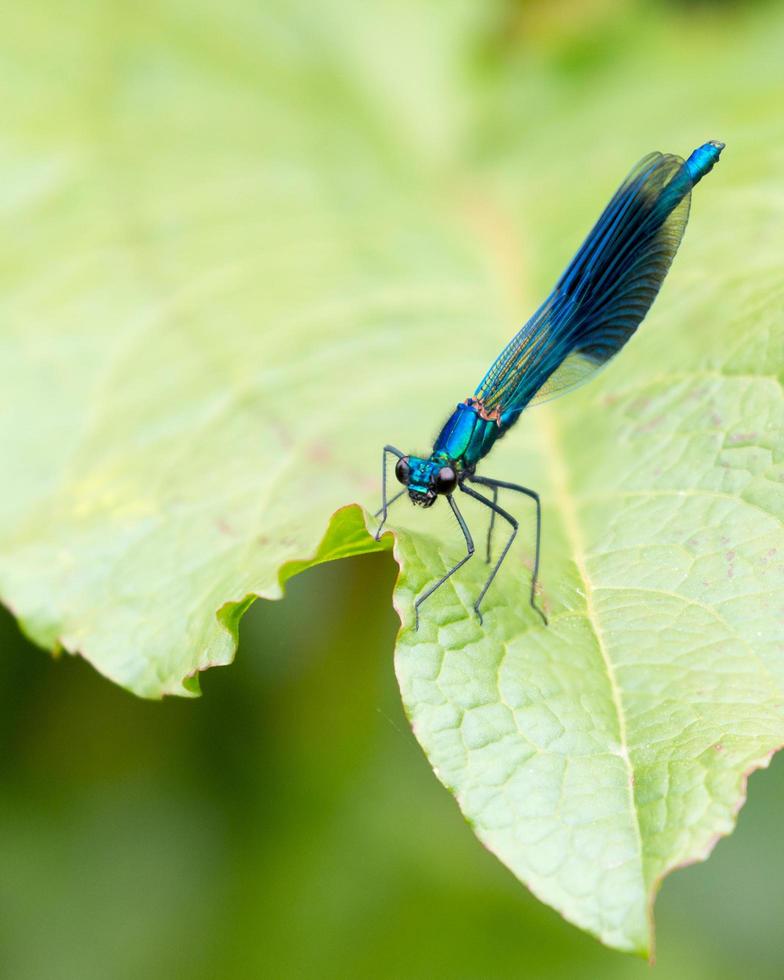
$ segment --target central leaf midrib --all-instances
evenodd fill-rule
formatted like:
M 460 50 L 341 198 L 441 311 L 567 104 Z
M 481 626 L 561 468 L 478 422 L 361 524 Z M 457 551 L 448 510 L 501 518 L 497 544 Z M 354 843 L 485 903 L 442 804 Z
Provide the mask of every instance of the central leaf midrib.
M 644 869 L 644 849 L 639 819 L 634 794 L 635 774 L 629 750 L 626 721 L 621 691 L 612 662 L 605 644 L 603 633 L 593 599 L 593 586 L 587 570 L 585 559 L 586 551 L 578 519 L 574 493 L 570 490 L 566 461 L 559 427 L 552 406 L 541 406 L 541 427 L 545 437 L 547 464 L 554 498 L 563 521 L 566 537 L 571 549 L 573 560 L 584 587 L 585 605 L 585 616 L 590 626 L 603 662 L 617 721 L 621 752 L 617 753 L 622 759 L 628 775 L 628 800 L 638 848 L 640 874 L 642 886 L 645 892 Z

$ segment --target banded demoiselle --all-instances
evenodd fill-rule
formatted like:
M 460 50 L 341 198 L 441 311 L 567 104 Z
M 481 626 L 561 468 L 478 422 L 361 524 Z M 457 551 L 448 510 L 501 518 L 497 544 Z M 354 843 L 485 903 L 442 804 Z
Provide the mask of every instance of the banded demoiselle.
M 698 148 L 685 161 L 676 155 L 654 152 L 642 158 L 625 179 L 545 301 L 507 345 L 482 379 L 474 394 L 458 405 L 439 433 L 429 457 L 408 456 L 392 445 L 384 446 L 382 461 L 382 519 L 376 535 L 377 540 L 386 521 L 389 506 L 406 492 L 413 503 L 428 508 L 441 496 L 445 497 L 465 538 L 466 554 L 434 584 L 417 597 L 414 608 L 418 628 L 420 606 L 475 554 L 473 538 L 452 494 L 456 489 L 485 505 L 491 512 L 487 541 L 487 561 L 490 565 L 493 525 L 497 516 L 510 526 L 510 533 L 473 606 L 481 624 L 480 605 L 507 555 L 518 530 L 518 520 L 498 504 L 498 490 L 519 492 L 534 501 L 536 512 L 535 551 L 529 603 L 547 624 L 545 613 L 535 604 L 541 541 L 541 506 L 538 492 L 519 484 L 477 475 L 477 465 L 529 405 L 548 400 L 580 385 L 619 352 L 644 318 L 657 295 L 683 237 L 688 218 L 692 188 L 714 167 L 725 144 L 712 140 Z M 396 458 L 395 476 L 404 489 L 387 500 L 386 462 L 389 453 Z M 478 485 L 492 492 L 492 499 L 473 488 Z

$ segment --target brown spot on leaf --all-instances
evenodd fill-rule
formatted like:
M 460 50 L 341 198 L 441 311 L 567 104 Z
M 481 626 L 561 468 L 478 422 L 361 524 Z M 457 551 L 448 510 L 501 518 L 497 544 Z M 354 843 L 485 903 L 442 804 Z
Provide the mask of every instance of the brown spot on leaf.
M 326 444 L 319 442 L 314 442 L 309 445 L 306 451 L 306 456 L 311 461 L 323 465 L 330 463 L 333 459 L 332 452 Z

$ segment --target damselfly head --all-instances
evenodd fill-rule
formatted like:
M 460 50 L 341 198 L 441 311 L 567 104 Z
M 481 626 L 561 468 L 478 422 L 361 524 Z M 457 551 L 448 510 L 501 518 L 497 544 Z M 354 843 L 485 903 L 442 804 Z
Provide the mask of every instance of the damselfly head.
M 409 497 L 415 505 L 426 507 L 432 506 L 438 495 L 447 495 L 453 492 L 459 482 L 455 468 L 442 460 L 404 456 L 398 459 L 395 469 L 395 474 L 398 481 L 408 488 Z

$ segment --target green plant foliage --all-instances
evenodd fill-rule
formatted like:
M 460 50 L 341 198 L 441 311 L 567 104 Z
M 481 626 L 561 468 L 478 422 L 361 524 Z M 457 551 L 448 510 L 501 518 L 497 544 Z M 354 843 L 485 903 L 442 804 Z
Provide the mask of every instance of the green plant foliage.
M 395 599 L 404 623 L 395 660 L 405 703 L 420 742 L 481 839 L 541 898 L 614 947 L 647 952 L 651 945 L 650 906 L 661 878 L 674 867 L 703 857 L 734 822 L 748 775 L 784 741 L 782 407 L 782 94 L 769 81 L 780 54 L 770 22 L 734 13 L 655 16 L 644 8 L 610 25 L 597 12 L 569 32 L 536 15 L 488 5 L 244 3 L 186 4 L 171 0 L 123 9 L 88 1 L 62 17 L 40 2 L 16 10 L 1 43 L 7 104 L 0 150 L 0 189 L 8 247 L 0 266 L 3 488 L 0 497 L 0 594 L 40 645 L 81 653 L 109 678 L 143 696 L 196 693 L 198 671 L 232 660 L 240 617 L 255 596 L 278 598 L 286 578 L 314 563 L 389 546 L 365 533 L 376 524 L 350 501 L 375 505 L 382 443 L 422 450 L 454 403 L 472 391 L 493 355 L 543 294 L 630 164 L 652 147 L 684 154 L 708 137 L 728 142 L 721 164 L 695 191 L 691 227 L 662 295 L 641 333 L 597 381 L 567 399 L 533 410 L 494 452 L 484 471 L 539 488 L 545 502 L 543 594 L 551 625 L 544 629 L 524 601 L 530 574 L 532 514 L 486 603 L 484 629 L 469 613 L 486 571 L 479 555 L 423 608 L 421 630 L 411 631 L 413 597 L 459 556 L 461 542 L 443 507 L 416 514 L 401 503 L 391 514 L 401 572 Z M 481 541 L 486 516 L 465 508 Z

